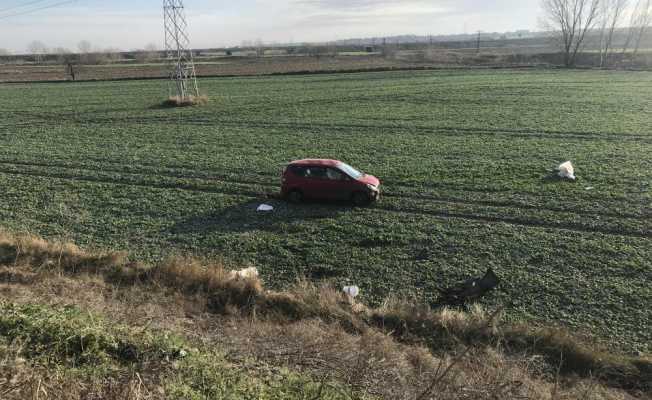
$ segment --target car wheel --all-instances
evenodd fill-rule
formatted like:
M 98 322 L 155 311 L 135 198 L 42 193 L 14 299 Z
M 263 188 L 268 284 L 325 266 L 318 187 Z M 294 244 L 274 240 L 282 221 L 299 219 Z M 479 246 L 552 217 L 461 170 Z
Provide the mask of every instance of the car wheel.
M 369 205 L 371 202 L 371 198 L 367 193 L 361 192 L 355 192 L 352 196 L 352 201 L 354 205 L 360 207 Z
M 297 190 L 290 191 L 287 197 L 290 202 L 295 203 L 299 203 L 303 201 L 303 194 L 301 191 Z

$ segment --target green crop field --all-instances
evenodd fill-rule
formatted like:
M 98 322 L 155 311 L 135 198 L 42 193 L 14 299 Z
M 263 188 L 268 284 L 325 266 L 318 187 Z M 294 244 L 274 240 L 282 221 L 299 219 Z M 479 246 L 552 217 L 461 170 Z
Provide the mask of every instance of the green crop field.
M 206 107 L 169 109 L 156 107 L 167 93 L 164 81 L 0 85 L 0 224 L 7 229 L 74 241 L 87 248 L 125 250 L 142 259 L 155 260 L 173 253 L 221 258 L 230 265 L 257 265 L 269 287 L 282 287 L 300 277 L 360 285 L 365 300 L 376 303 L 391 295 L 412 297 L 427 302 L 436 298 L 436 289 L 493 268 L 503 280 L 501 288 L 483 301 L 487 306 L 506 305 L 510 318 L 566 326 L 627 351 L 649 352 L 652 341 L 652 230 L 650 184 L 652 177 L 652 72 L 474 70 L 470 71 L 409 72 L 214 79 L 201 80 L 200 87 L 212 100 Z M 288 204 L 266 196 L 278 192 L 280 171 L 287 161 L 309 157 L 338 158 L 381 178 L 385 197 L 372 207 L 356 209 L 344 204 Z M 575 183 L 549 179 L 551 169 L 571 159 L 579 179 Z M 254 209 L 265 200 L 277 208 L 270 214 L 258 214 Z

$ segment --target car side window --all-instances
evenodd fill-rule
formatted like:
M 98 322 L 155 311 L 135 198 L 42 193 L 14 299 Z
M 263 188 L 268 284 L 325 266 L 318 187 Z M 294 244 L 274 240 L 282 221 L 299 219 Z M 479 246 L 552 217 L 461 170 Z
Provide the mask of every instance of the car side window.
M 292 173 L 298 176 L 302 177 L 306 177 L 307 173 L 307 169 L 306 167 L 298 166 L 292 166 L 291 169 Z
M 328 179 L 327 177 L 327 173 L 326 168 L 320 167 L 308 167 L 306 170 L 306 175 L 304 175 L 308 178 L 315 179 Z
M 338 181 L 344 180 L 344 176 L 342 172 L 338 170 L 332 168 L 328 168 L 326 172 L 327 177 L 329 180 Z

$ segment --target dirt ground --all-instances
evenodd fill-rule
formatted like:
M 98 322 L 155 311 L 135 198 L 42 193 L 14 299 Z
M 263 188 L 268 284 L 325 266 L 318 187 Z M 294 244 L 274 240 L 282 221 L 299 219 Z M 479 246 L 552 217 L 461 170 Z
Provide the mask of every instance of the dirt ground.
M 412 51 L 403 51 L 386 55 L 378 53 L 356 54 L 246 57 L 221 57 L 199 58 L 195 60 L 197 75 L 206 77 L 215 76 L 243 76 L 300 73 L 365 71 L 403 69 L 416 69 L 474 67 L 501 67 L 530 66 L 541 62 L 531 59 L 519 59 L 515 62 L 510 59 L 510 55 L 489 49 L 485 53 L 463 50 L 452 51 L 444 50 Z M 78 65 L 74 67 L 76 80 L 97 80 L 163 78 L 168 76 L 168 66 L 162 62 L 150 63 L 115 62 L 101 65 Z M 0 82 L 64 81 L 71 80 L 68 66 L 52 61 L 39 65 L 32 63 L 0 63 Z
M 380 55 L 361 56 L 326 56 L 272 57 L 257 58 L 253 57 L 236 57 L 217 60 L 213 59 L 206 61 L 200 59 L 196 61 L 197 76 L 225 76 L 260 75 L 325 71 L 371 70 L 377 69 L 414 68 L 434 66 L 433 62 L 414 61 L 407 59 L 386 58 Z M 167 69 L 165 64 L 152 63 L 148 64 L 138 64 L 117 63 L 113 64 L 76 66 L 76 80 L 99 80 L 141 78 L 161 78 L 167 76 Z M 0 82 L 57 81 L 71 80 L 66 66 L 57 64 L 34 65 L 30 64 L 2 64 L 0 68 Z

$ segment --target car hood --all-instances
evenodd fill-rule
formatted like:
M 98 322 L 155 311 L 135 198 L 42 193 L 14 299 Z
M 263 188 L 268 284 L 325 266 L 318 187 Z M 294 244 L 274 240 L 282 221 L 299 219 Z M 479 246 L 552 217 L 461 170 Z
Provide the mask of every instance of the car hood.
M 365 174 L 357 180 L 360 182 L 374 186 L 378 186 L 381 184 L 380 183 L 379 179 L 372 175 Z

